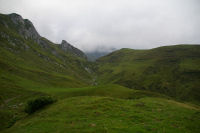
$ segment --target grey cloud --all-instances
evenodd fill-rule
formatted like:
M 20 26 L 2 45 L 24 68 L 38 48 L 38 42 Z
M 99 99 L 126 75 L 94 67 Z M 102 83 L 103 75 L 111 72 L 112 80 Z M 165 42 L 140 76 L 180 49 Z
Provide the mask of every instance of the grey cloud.
M 21 14 L 23 17 L 31 20 L 41 35 L 54 42 L 59 43 L 64 39 L 71 43 L 73 45 L 85 51 L 92 51 L 97 50 L 101 51 L 110 49 L 127 47 L 137 49 L 144 49 L 156 47 L 164 45 L 170 45 L 183 43 L 192 44 L 199 44 L 200 42 L 200 0 L 83 0 L 11 0 L 0 0 L 0 13 L 10 13 L 15 12 Z

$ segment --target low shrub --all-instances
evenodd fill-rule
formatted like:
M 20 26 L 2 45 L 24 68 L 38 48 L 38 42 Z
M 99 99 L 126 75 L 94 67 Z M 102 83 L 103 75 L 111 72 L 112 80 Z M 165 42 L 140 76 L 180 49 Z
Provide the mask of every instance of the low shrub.
M 46 106 L 47 105 L 51 104 L 56 101 L 56 99 L 55 101 L 52 97 L 46 96 L 41 96 L 43 97 L 39 97 L 28 101 L 25 107 L 25 112 L 29 114 L 31 114 L 40 109 Z

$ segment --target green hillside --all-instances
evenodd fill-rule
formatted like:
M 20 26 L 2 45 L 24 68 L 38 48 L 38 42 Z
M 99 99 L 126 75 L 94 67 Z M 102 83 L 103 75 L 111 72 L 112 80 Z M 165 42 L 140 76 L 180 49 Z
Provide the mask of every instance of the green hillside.
M 31 34 L 29 38 L 29 28 L 26 29 L 26 23 L 28 20 L 20 18 L 17 14 L 5 15 L 0 14 L 0 36 L 1 34 L 0 43 L 0 83 L 1 81 L 0 88 L 1 98 L 9 97 L 10 93 L 7 93 L 8 90 L 17 91 L 17 89 L 30 89 L 49 87 L 76 87 L 85 86 L 91 84 L 91 80 L 92 76 L 88 71 L 90 65 L 88 61 L 84 58 L 77 56 L 65 51 L 59 47 L 60 45 L 53 43 L 42 37 L 38 35 L 33 38 Z M 16 24 L 12 19 L 16 20 Z M 30 27 L 34 29 L 31 25 Z M 25 25 L 25 27 L 22 26 Z
M 0 132 L 5 133 L 42 133 L 46 132 L 50 133 L 73 132 L 123 132 L 138 133 L 160 132 L 181 133 L 185 132 L 190 133 L 200 133 L 200 106 L 200 87 L 200 49 L 199 45 L 181 45 L 162 47 L 149 50 L 143 50 L 121 49 L 99 59 L 95 62 L 89 62 L 84 53 L 64 40 L 60 44 L 56 44 L 39 35 L 31 22 L 27 19 L 23 19 L 20 15 L 14 13 L 8 15 L 0 14 Z M 29 114 L 24 111 L 31 99 L 38 110 Z M 53 99 L 51 104 L 39 108 L 39 104 L 45 104 L 40 101 L 44 97 Z
M 69 89 L 60 89 L 52 88 L 41 91 L 58 98 L 57 102 L 48 106 L 42 110 L 40 110 L 31 115 L 21 114 L 23 118 L 15 123 L 12 127 L 6 130 L 2 130 L 3 133 L 9 133 L 13 132 L 20 133 L 25 133 L 29 132 L 32 133 L 36 132 L 40 133 L 47 132 L 51 133 L 56 132 L 140 132 L 144 133 L 149 132 L 173 132 L 180 133 L 178 132 L 198 133 L 200 130 L 199 125 L 200 119 L 199 114 L 200 110 L 199 106 L 192 105 L 176 102 L 167 98 L 167 97 L 159 94 L 145 91 L 140 91 L 123 87 L 118 85 L 114 85 L 113 84 L 100 86 Z
M 59 87 L 71 88 L 87 86 L 92 84 L 92 72 L 89 68 L 91 64 L 83 57 L 73 54 L 73 51 L 69 52 L 61 48 L 61 44 L 55 44 L 44 38 L 39 35 L 32 24 L 29 20 L 23 18 L 17 14 L 13 14 L 7 15 L 0 14 L 0 102 L 1 106 L 0 115 L 1 120 L 5 119 L 4 120 L 8 123 L 14 119 L 18 119 L 18 116 L 21 117 L 22 107 L 16 108 L 19 105 L 24 105 L 28 99 L 39 96 L 48 94 L 38 91 L 43 88 L 61 88 Z M 0 124 L 0 129 L 9 125 Z M 76 48 L 76 53 L 79 52 Z
M 176 45 L 174 46 L 168 46 L 147 50 L 121 49 L 99 59 L 98 60 L 98 67 L 99 83 L 103 84 L 106 83 L 113 83 L 122 85 L 131 88 L 154 91 L 165 94 L 169 96 L 174 97 L 180 100 L 193 101 L 200 101 L 200 45 Z

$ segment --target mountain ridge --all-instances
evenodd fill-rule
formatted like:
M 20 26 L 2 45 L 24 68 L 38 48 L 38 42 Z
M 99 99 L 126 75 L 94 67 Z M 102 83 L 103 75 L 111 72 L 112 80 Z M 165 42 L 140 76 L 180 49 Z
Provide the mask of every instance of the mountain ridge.
M 45 38 L 43 37 L 41 37 L 30 20 L 26 19 L 23 19 L 19 14 L 13 13 L 12 14 L 4 15 L 6 14 L 1 14 L 2 19 L 1 20 L 1 24 L 2 24 L 7 28 L 13 29 L 14 30 L 21 35 L 25 39 L 31 39 L 37 43 L 41 45 L 44 47 L 48 45 L 44 43 L 46 42 L 41 38 Z M 86 58 L 86 56 L 82 51 L 77 48 L 76 48 L 64 40 L 60 43 L 62 44 L 58 44 L 58 45 L 63 51 L 72 53 L 73 54 L 76 56 L 84 58 Z M 7 21 L 10 19 L 11 21 L 9 23 L 4 21 L 6 17 L 7 17 Z M 3 33 L 1 33 L 2 35 L 3 37 Z M 52 43 L 54 42 L 49 41 Z M 4 36 L 6 36 L 5 34 Z M 56 43 L 55 45 L 57 45 Z
M 73 80 L 77 85 L 80 84 L 90 84 L 89 80 L 91 77 L 87 70 L 85 70 L 86 66 L 88 69 L 88 64 L 83 52 L 76 48 L 71 45 L 69 45 L 71 49 L 63 49 L 61 44 L 56 44 L 39 35 L 30 21 L 26 19 L 23 19 L 20 15 L 16 14 L 4 15 L 0 14 L 0 52 L 1 50 L 0 57 L 0 64 L 2 64 L 1 69 L 6 71 L 5 65 L 12 69 L 14 72 L 8 71 L 11 75 L 17 75 L 23 78 L 33 76 L 29 79 L 34 79 L 34 81 L 38 82 L 38 79 L 34 75 L 41 73 L 43 73 L 40 77 L 45 79 L 50 75 L 56 78 L 57 77 L 61 78 L 62 76 L 68 80 Z M 45 80 L 44 84 L 51 84 L 56 81 L 50 79 L 49 81 Z M 29 27 L 25 27 L 26 23 L 30 23 Z M 65 84 L 73 87 L 67 81 Z M 9 82 L 7 81 L 2 79 L 3 82 Z M 15 74 L 15 71 L 20 71 Z M 11 79 L 11 76 L 6 78 Z
M 148 50 L 143 50 L 123 49 L 116 51 L 98 59 L 97 61 L 99 65 L 98 74 L 99 72 L 99 83 L 115 83 L 131 88 L 146 90 L 150 90 L 165 94 L 169 96 L 175 97 L 179 99 L 186 100 L 191 99 L 199 101 L 199 86 L 198 84 L 200 80 L 200 45 L 177 45 L 173 46 L 169 46 L 156 48 Z

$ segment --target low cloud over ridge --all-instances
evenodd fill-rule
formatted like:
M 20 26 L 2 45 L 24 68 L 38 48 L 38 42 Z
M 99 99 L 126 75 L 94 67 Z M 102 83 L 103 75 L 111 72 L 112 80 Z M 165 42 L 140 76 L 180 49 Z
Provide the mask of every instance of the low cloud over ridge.
M 11 0 L 0 0 L 0 13 L 10 13 L 15 12 L 32 21 L 41 36 L 43 36 L 54 42 L 59 43 L 64 39 L 71 43 L 73 45 L 85 51 L 104 50 L 127 47 L 137 49 L 144 49 L 167 45 L 187 43 L 192 44 L 200 44 L 200 1 L 198 0 L 83 0 Z

